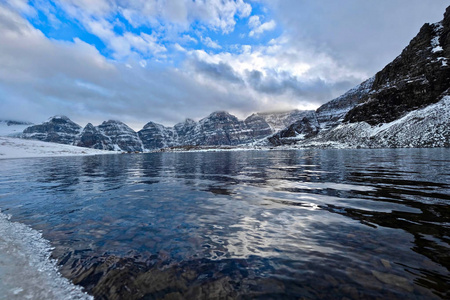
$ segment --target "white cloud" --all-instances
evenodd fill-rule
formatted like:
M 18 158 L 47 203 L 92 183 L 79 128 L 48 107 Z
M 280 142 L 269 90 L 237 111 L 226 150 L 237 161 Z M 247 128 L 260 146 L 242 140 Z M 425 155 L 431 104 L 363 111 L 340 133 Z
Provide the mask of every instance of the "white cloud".
M 132 26 L 138 27 L 144 25 L 149 25 L 153 27 L 157 25 L 168 27 L 173 30 L 183 31 L 188 29 L 192 22 L 198 21 L 204 24 L 210 28 L 216 29 L 226 33 L 233 31 L 236 23 L 235 17 L 243 18 L 248 17 L 251 13 L 252 8 L 250 4 L 246 3 L 242 0 L 210 0 L 206 1 L 174 0 L 169 1 L 163 0 L 138 0 L 134 1 L 116 0 L 106 1 L 108 0 L 63 0 L 61 3 L 62 8 L 72 16 L 81 21 L 87 16 L 98 20 L 119 12 Z
M 6 0 L 6 4 L 18 11 L 27 15 L 36 15 L 37 12 L 36 12 L 34 8 L 29 5 L 28 4 L 28 0 Z
M 187 50 L 179 44 L 177 43 L 174 44 L 174 48 L 176 51 L 183 52 L 187 52 Z
M 273 30 L 276 26 L 276 22 L 273 20 L 271 20 L 267 22 L 261 23 L 261 19 L 259 15 L 254 15 L 249 18 L 248 24 L 251 29 L 252 29 L 249 34 L 250 37 L 256 37 L 260 35 L 264 32 Z
M 78 39 L 73 42 L 61 42 L 47 39 L 40 31 L 35 29 L 19 15 L 0 5 L 0 35 L 3 39 L 0 48 L 0 118 L 9 118 L 39 122 L 46 120 L 50 115 L 65 114 L 84 126 L 88 121 L 97 124 L 108 119 L 120 119 L 137 129 L 150 120 L 171 125 L 182 120 L 186 117 L 201 118 L 216 110 L 223 109 L 231 111 L 241 111 L 250 112 L 257 106 L 257 101 L 249 93 L 225 88 L 215 89 L 210 85 L 198 80 L 188 72 L 173 68 L 162 66 L 146 60 L 146 67 L 142 68 L 137 60 L 130 60 L 123 64 L 107 60 L 95 48 Z
M 186 117 L 197 118 L 205 116 L 215 110 L 227 110 L 243 117 L 251 112 L 277 109 L 314 108 L 374 74 L 382 64 L 389 62 L 385 57 L 399 54 L 398 45 L 410 40 L 424 21 L 431 21 L 418 13 L 414 20 L 414 26 L 403 22 L 406 14 L 425 11 L 424 6 L 419 0 L 398 0 L 402 5 L 386 0 L 368 3 L 357 0 L 344 0 L 340 3 L 324 0 L 330 5 L 322 11 L 317 2 L 286 0 L 265 1 L 274 19 L 266 22 L 262 16 L 250 16 L 251 6 L 243 1 L 219 0 L 203 1 L 177 0 L 166 6 L 164 0 L 132 1 L 119 0 L 89 1 L 63 0 L 57 3 L 66 13 L 103 41 L 115 61 L 107 59 L 93 46 L 77 39 L 72 42 L 62 42 L 48 39 L 20 15 L 33 12 L 25 0 L 8 0 L 8 4 L 0 4 L 0 117 L 16 118 L 39 122 L 54 114 L 67 114 L 82 125 L 88 121 L 99 122 L 110 118 L 123 120 L 136 128 L 151 120 L 172 125 Z M 219 49 L 219 42 L 211 40 L 201 29 L 193 34 L 191 23 L 225 34 L 233 31 L 238 18 L 247 18 L 251 36 L 256 37 L 278 26 L 287 31 L 265 45 L 237 45 L 230 53 L 227 48 L 212 53 L 202 50 L 190 50 L 191 46 L 200 42 L 212 48 Z M 126 31 L 118 33 L 113 26 L 120 26 L 117 14 L 129 20 L 132 26 L 151 25 L 151 34 Z M 156 63 L 157 59 L 174 60 L 176 67 Z M 400 11 L 408 1 L 413 1 L 414 8 L 407 12 Z M 359 9 L 355 10 L 337 9 L 338 4 Z M 373 15 L 353 14 L 354 11 L 370 11 Z M 311 11 L 324 12 L 316 17 Z M 403 29 L 398 30 L 391 24 L 396 24 Z M 385 16 L 389 27 L 380 15 Z M 393 8 L 386 12 L 381 8 Z M 177 51 L 172 57 L 170 51 Z
M 210 48 L 215 49 L 219 49 L 223 48 L 217 43 L 218 42 L 212 41 L 210 37 L 206 37 L 206 38 L 201 37 L 201 40 L 204 45 Z
M 308 48 L 325 53 L 341 65 L 373 75 L 396 57 L 416 34 L 424 23 L 440 21 L 449 1 L 419 0 L 382 0 L 376 1 L 342 0 L 301 1 L 295 0 L 261 0 L 270 10 L 272 15 L 285 30 L 284 37 L 288 38 L 290 46 L 300 49 Z
M 197 43 L 198 43 L 197 39 L 196 39 L 191 36 L 187 34 L 184 34 L 181 38 L 180 40 L 184 42 L 184 43 L 188 43 L 191 42 L 196 44 Z
M 117 59 L 122 60 L 134 55 L 147 57 L 152 56 L 160 57 L 167 50 L 164 45 L 159 44 L 159 40 L 154 34 L 150 35 L 142 32 L 138 35 L 130 32 L 126 32 L 122 35 L 116 34 L 113 29 L 113 25 L 109 22 L 105 20 L 97 20 L 91 19 L 85 22 L 88 30 L 100 38 L 113 52 L 113 56 Z
M 198 23 L 210 29 L 228 33 L 234 30 L 236 19 L 248 17 L 251 13 L 251 5 L 241 0 L 214 0 L 202 1 L 180 0 L 138 0 L 134 1 L 116 0 L 63 0 L 55 4 L 71 17 L 84 26 L 86 30 L 100 38 L 112 53 L 113 58 L 120 60 L 125 60 L 133 56 L 144 58 L 151 56 L 162 58 L 167 49 L 162 43 L 162 39 L 176 43 L 191 42 L 198 43 L 195 39 L 187 34 L 180 38 L 179 33 L 187 31 L 193 23 Z M 118 14 L 126 19 L 128 23 L 135 27 L 147 26 L 152 28 L 152 35 L 127 31 L 125 27 L 117 17 Z M 221 49 L 220 45 L 208 37 L 201 41 L 207 46 L 214 49 Z M 18 2 L 14 5 L 22 10 L 29 6 L 21 0 L 8 0 Z M 124 32 L 120 34 L 114 30 L 115 26 L 121 27 Z
M 261 25 L 260 16 L 256 15 L 254 15 L 249 18 L 248 24 L 250 28 L 255 28 Z

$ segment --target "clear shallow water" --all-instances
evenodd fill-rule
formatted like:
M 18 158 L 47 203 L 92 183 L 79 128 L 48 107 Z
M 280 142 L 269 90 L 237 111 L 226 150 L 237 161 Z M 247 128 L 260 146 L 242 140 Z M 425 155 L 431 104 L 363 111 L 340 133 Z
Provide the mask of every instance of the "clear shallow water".
M 98 299 L 227 298 L 340 299 L 346 297 L 352 299 L 444 299 L 450 297 L 450 149 L 393 149 L 389 150 L 330 150 L 221 152 L 217 153 L 162 153 L 135 155 L 8 160 L 0 161 L 0 210 L 12 215 L 12 221 L 24 223 L 41 232 L 54 248 L 53 257 L 58 260 L 63 275 L 85 288 Z

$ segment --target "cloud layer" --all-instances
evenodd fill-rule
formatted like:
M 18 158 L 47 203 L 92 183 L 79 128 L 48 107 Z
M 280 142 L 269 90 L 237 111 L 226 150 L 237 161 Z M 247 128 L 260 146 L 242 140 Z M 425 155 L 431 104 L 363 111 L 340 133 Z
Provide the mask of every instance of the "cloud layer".
M 296 1 L 292 0 L 260 1 L 227 0 L 197 1 L 128 1 L 110 0 L 82 1 L 66 0 L 57 2 L 10 0 L 0 6 L 0 118 L 40 122 L 55 114 L 66 114 L 81 125 L 91 122 L 96 123 L 109 119 L 120 119 L 138 130 L 149 120 L 171 126 L 187 117 L 198 119 L 216 110 L 227 110 L 241 118 L 253 112 L 299 108 L 312 109 L 340 94 L 375 73 L 399 53 L 425 21 L 439 21 L 446 5 L 435 1 L 400 0 L 393 3 L 386 0 L 365 2 L 353 0 L 333 1 Z

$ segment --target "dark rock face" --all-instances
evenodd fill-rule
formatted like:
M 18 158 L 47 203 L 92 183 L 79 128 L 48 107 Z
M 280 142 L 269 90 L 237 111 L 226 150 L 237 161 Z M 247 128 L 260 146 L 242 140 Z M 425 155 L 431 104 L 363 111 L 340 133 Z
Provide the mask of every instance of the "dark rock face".
M 195 134 L 195 131 L 198 125 L 198 123 L 193 120 L 188 118 L 183 122 L 179 123 L 174 126 L 174 129 L 176 133 L 180 140 L 179 139 L 178 143 L 185 144 L 186 143 L 183 138 L 184 137 L 188 137 Z
M 85 147 L 90 148 L 108 150 L 115 150 L 112 144 L 111 139 L 104 135 L 95 127 L 89 122 L 82 131 L 80 136 L 75 140 L 74 145 L 81 147 Z
M 347 112 L 359 104 L 365 101 L 369 96 L 372 89 L 375 78 L 376 77 L 372 77 L 359 85 L 350 90 L 344 94 L 328 102 L 317 109 L 316 112 L 318 121 L 322 130 L 330 129 L 336 126 L 342 122 Z
M 263 117 L 258 114 L 252 114 L 251 116 L 247 117 L 244 121 L 244 122 L 248 129 L 250 129 L 252 132 L 253 137 L 258 140 L 259 139 L 266 137 L 274 133 L 271 127 L 266 121 Z
M 307 122 L 303 119 L 295 123 L 285 130 L 279 132 L 268 139 L 269 143 L 273 145 L 291 144 L 295 143 L 301 146 L 310 147 L 324 146 L 355 147 L 447 147 L 450 136 L 449 132 L 446 128 L 450 127 L 449 118 L 450 72 L 450 6 L 446 11 L 443 21 L 433 24 L 425 24 L 417 35 L 396 59 L 373 77 L 339 97 L 321 106 L 316 112 L 316 116 L 320 129 L 316 131 L 314 122 Z
M 139 152 L 143 151 L 143 146 L 141 141 L 137 133 L 132 129 L 122 122 L 113 120 L 109 120 L 104 122 L 98 126 L 98 131 L 102 134 L 110 139 L 113 149 L 117 150 L 121 150 L 131 152 Z
M 34 139 L 49 142 L 72 145 L 77 137 L 80 133 L 82 128 L 77 124 L 73 122 L 68 118 L 64 116 L 56 116 L 53 117 L 43 124 L 31 126 L 27 128 L 23 131 L 22 138 L 29 139 Z
M 236 117 L 226 112 L 220 111 L 211 114 L 198 122 L 188 118 L 186 121 L 176 124 L 173 128 L 150 122 L 144 126 L 144 127 L 138 134 L 143 143 L 145 149 L 150 150 L 159 149 L 167 147 L 192 146 L 230 146 L 244 144 L 253 142 L 268 136 L 274 132 L 269 124 L 258 114 L 254 114 L 243 121 L 238 120 Z
M 52 142 L 90 148 L 106 150 L 119 150 L 131 152 L 139 151 L 143 151 L 142 143 L 136 132 L 122 122 L 116 121 L 107 121 L 96 127 L 89 122 L 83 130 L 80 126 L 73 122 L 68 118 L 63 116 L 55 116 L 48 121 L 42 124 L 29 127 L 24 130 L 22 137 L 28 139 L 34 139 L 48 142 Z
M 449 95 L 450 81 L 450 9 L 447 9 L 443 21 L 435 24 L 425 24 L 418 34 L 395 60 L 386 66 L 383 70 L 376 74 L 371 93 L 363 104 L 356 107 L 349 111 L 344 120 L 350 122 L 360 122 L 364 121 L 372 125 L 394 121 L 409 112 L 437 102 L 445 95 Z
M 143 128 L 143 129 L 138 132 L 139 137 L 143 144 L 144 148 L 149 150 L 162 148 L 169 147 L 176 145 L 176 133 L 171 128 L 167 128 L 162 125 L 152 122 L 148 122 Z
M 226 112 L 215 112 L 207 117 L 199 121 L 199 134 L 192 137 L 192 145 L 235 145 L 253 142 L 252 131 L 247 128 L 244 122 L 240 121 L 234 116 Z

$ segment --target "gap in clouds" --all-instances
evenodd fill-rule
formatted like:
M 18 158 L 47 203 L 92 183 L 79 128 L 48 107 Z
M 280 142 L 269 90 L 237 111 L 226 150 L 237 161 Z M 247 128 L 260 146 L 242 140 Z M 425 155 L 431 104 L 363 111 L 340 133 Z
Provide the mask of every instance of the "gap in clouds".
M 311 2 L 287 0 L 261 1 L 224 0 L 194 1 L 183 0 L 166 2 L 159 0 L 140 1 L 102 0 L 27 1 L 23 0 L 6 0 L 0 7 L 0 35 L 4 38 L 0 46 L 0 119 L 16 119 L 40 122 L 55 114 L 64 114 L 84 126 L 88 121 L 97 124 L 108 119 L 118 119 L 139 130 L 148 120 L 170 126 L 187 118 L 199 119 L 217 110 L 225 110 L 242 118 L 259 111 L 298 109 L 313 109 L 373 75 L 402 47 L 415 35 L 422 23 L 437 15 L 442 16 L 446 4 L 433 2 L 412 0 L 405 10 L 406 1 L 369 3 L 345 0 L 338 5 L 330 0 Z M 392 39 L 397 35 L 401 42 L 393 43 Z M 377 41 L 370 40 L 372 34 Z

